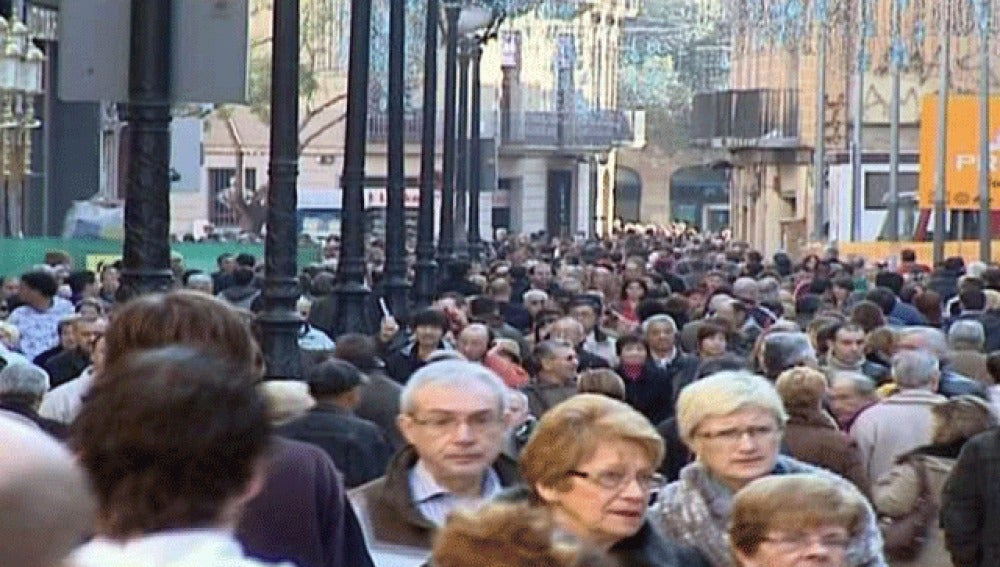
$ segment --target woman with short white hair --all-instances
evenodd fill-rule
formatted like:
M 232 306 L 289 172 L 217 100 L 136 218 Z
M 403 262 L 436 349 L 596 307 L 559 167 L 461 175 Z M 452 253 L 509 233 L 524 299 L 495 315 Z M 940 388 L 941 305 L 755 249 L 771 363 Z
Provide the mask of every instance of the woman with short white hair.
M 716 567 L 734 567 L 726 534 L 734 494 L 752 481 L 770 475 L 807 473 L 827 478 L 860 495 L 852 484 L 835 474 L 779 454 L 787 414 L 778 393 L 765 378 L 746 371 L 726 371 L 714 374 L 688 386 L 681 392 L 677 404 L 677 418 L 680 436 L 696 456 L 696 461 L 682 469 L 679 480 L 667 485 L 652 510 L 652 516 L 665 534 L 679 542 L 698 547 Z M 881 537 L 875 516 L 870 506 L 866 506 L 864 529 L 851 539 L 847 552 L 850 566 L 884 567 Z

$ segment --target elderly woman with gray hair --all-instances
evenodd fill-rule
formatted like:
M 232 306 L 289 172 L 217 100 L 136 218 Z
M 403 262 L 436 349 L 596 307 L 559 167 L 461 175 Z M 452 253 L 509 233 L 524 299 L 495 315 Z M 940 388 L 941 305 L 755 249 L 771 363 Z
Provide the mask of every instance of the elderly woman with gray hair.
M 817 367 L 818 364 L 815 351 L 807 334 L 799 332 L 786 332 L 782 331 L 770 333 L 762 337 L 762 343 L 757 362 L 761 371 L 767 378 L 774 380 L 785 370 L 799 366 Z
M 953 323 L 948 331 L 948 345 L 951 349 L 948 356 L 952 369 L 960 374 L 976 380 L 986 385 L 991 385 L 993 381 L 988 371 L 986 363 L 987 356 L 982 352 L 985 341 L 985 331 L 981 322 L 974 320 L 958 320 Z
M 67 430 L 64 424 L 42 417 L 38 413 L 38 409 L 44 396 L 49 390 L 50 382 L 48 374 L 41 368 L 31 363 L 17 363 L 6 366 L 0 372 L 0 414 L 22 421 L 30 422 L 37 426 L 51 435 L 60 439 L 66 436 Z
M 779 454 L 779 449 L 788 417 L 781 399 L 771 384 L 763 377 L 744 371 L 718 372 L 690 385 L 681 392 L 677 406 L 677 417 L 681 437 L 696 456 L 696 461 L 683 469 L 679 480 L 665 486 L 651 512 L 652 519 L 666 535 L 681 543 L 696 546 L 707 556 L 715 567 L 734 567 L 726 532 L 735 493 L 756 479 L 771 475 L 806 473 L 827 479 L 848 491 L 860 494 L 854 485 L 833 473 Z M 869 567 L 885 566 L 881 537 L 874 512 L 866 505 L 863 528 L 851 537 L 846 553 L 849 565 Z

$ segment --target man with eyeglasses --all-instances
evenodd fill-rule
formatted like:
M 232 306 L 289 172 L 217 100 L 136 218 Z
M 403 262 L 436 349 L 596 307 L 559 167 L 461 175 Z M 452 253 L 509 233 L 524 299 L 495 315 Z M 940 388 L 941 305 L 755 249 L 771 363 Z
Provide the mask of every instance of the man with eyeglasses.
M 402 392 L 398 425 L 408 444 L 393 457 L 384 476 L 354 490 L 349 495 L 361 521 L 368 545 L 376 564 L 405 567 L 423 565 L 429 556 L 433 536 L 452 510 L 474 507 L 519 481 L 516 463 L 501 454 L 506 426 L 506 387 L 494 373 L 480 365 L 466 361 L 448 360 L 426 365 L 414 373 Z

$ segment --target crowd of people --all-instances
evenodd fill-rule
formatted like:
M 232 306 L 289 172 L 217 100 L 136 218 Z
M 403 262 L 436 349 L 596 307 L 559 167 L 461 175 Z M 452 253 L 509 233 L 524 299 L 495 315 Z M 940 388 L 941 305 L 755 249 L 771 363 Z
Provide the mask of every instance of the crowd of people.
M 905 249 L 897 266 L 840 256 L 834 247 L 796 260 L 781 252 L 768 259 L 748 245 L 717 235 L 670 229 L 625 232 L 601 241 L 500 234 L 477 263 L 457 259 L 444 267 L 433 303 L 395 316 L 377 301 L 382 286 L 376 264 L 370 270 L 372 333 L 337 333 L 336 256 L 302 270 L 299 343 L 303 375 L 267 382 L 254 315 L 261 310 L 261 265 L 249 254 L 220 256 L 215 274 L 189 270 L 175 257 L 176 290 L 117 301 L 120 264 L 75 271 L 68 255 L 52 251 L 41 265 L 0 285 L 0 508 L 0 565 L 80 567 L 130 565 L 356 567 L 568 567 L 572 566 L 669 567 L 997 567 L 1000 559 L 992 528 L 1000 524 L 1000 427 L 1000 268 L 951 257 L 932 269 Z

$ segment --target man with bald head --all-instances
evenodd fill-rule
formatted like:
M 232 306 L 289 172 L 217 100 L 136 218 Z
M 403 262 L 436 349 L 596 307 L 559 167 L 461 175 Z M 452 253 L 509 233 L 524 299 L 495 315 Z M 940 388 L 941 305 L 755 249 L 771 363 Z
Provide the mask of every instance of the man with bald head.
M 4 448 L 0 456 L 0 515 L 5 519 L 0 524 L 0 564 L 22 567 L 51 567 L 61 565 L 71 551 L 92 529 L 95 504 L 84 474 L 68 450 L 28 421 L 20 421 L 0 415 L 0 447 Z
M 469 361 L 481 364 L 498 374 L 507 386 L 514 388 L 521 387 L 529 381 L 530 377 L 524 369 L 514 362 L 508 360 L 498 353 L 499 347 L 495 344 L 493 332 L 487 325 L 480 323 L 474 323 L 466 326 L 459 334 L 456 343 L 456 349 Z
M 550 326 L 549 335 L 550 339 L 565 342 L 572 345 L 577 354 L 578 361 L 577 372 L 600 368 L 610 368 L 608 361 L 602 357 L 585 350 L 583 346 L 586 336 L 585 327 L 575 318 L 568 315 L 557 320 Z

